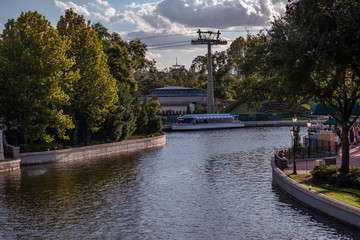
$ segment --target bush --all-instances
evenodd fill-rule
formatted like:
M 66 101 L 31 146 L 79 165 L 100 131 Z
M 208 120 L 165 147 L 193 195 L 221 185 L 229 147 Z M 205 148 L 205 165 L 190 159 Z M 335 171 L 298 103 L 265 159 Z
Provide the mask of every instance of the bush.
M 312 174 L 312 175 L 316 180 L 330 182 L 334 184 L 336 183 L 336 180 L 338 176 L 338 172 L 340 171 L 340 167 L 335 165 L 329 165 L 327 166 L 317 166 L 313 169 Z
M 53 150 L 57 150 L 62 149 L 64 148 L 63 144 L 59 143 L 55 143 L 54 142 L 50 143 L 45 143 L 27 144 L 19 144 L 21 153 L 30 152 L 36 152 Z
M 341 168 L 342 167 L 334 165 L 330 165 L 328 166 L 316 166 L 312 172 L 312 175 L 314 179 L 319 181 L 328 183 L 336 185 L 341 187 L 352 188 L 360 189 L 360 168 L 356 168 L 354 167 L 350 168 L 350 170 L 349 174 L 344 175 L 340 175 L 339 173 Z

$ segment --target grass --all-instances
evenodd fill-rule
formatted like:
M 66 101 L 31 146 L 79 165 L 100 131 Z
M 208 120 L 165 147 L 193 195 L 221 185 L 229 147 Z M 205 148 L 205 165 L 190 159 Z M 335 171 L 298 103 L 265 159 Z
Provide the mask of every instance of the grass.
M 288 176 L 304 186 L 309 187 L 311 186 L 312 190 L 316 191 L 322 194 L 337 200 L 348 204 L 356 207 L 360 208 L 360 190 L 356 189 L 339 187 L 332 185 L 329 184 L 317 185 L 311 182 L 310 179 L 311 175 L 309 174 L 298 174 L 296 175 L 292 174 L 288 174 Z

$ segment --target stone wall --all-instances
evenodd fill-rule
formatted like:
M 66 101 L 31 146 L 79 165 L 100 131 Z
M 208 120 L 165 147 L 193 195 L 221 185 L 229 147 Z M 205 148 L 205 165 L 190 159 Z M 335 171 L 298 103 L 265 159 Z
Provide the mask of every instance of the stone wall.
M 298 183 L 294 180 L 284 174 L 276 165 L 273 159 L 271 163 L 272 169 L 273 182 L 283 191 L 291 197 L 317 211 L 339 220 L 345 223 L 347 223 L 357 228 L 360 228 L 360 209 L 356 207 L 347 204 L 328 197 L 322 194 L 312 190 Z
M 21 161 L 21 165 L 28 165 L 61 162 L 75 161 L 77 160 L 95 158 L 109 156 L 119 154 L 124 154 L 137 151 L 145 150 L 150 148 L 163 147 L 166 143 L 166 134 L 160 136 L 143 139 L 125 141 L 113 143 L 103 144 L 76 148 L 66 149 L 51 151 L 42 152 L 22 153 L 20 155 Z
M 6 160 L 0 161 L 0 172 L 11 171 L 15 170 L 20 168 L 20 159 L 16 159 L 18 160 Z

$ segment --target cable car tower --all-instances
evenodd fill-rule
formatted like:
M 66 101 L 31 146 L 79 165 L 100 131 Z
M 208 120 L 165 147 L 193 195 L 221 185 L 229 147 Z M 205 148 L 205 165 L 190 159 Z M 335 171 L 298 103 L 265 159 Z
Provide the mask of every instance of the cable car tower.
M 213 80 L 212 63 L 211 46 L 214 45 L 227 45 L 227 41 L 223 40 L 220 39 L 220 31 L 215 32 L 209 31 L 201 31 L 200 28 L 197 32 L 199 36 L 197 40 L 193 40 L 192 39 L 191 44 L 196 45 L 203 44 L 207 44 L 208 46 L 208 66 L 207 87 L 207 113 L 210 114 L 215 114 L 214 97 Z

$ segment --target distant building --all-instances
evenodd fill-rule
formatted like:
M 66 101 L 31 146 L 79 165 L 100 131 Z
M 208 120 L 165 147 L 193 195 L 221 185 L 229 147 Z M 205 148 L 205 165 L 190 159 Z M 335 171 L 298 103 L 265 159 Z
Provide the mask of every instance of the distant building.
M 174 66 L 173 64 L 171 68 L 170 66 L 170 72 L 181 72 L 185 71 L 185 66 L 183 65 L 178 65 L 177 58 L 176 59 L 176 63 Z
M 157 98 L 161 105 L 163 112 L 171 111 L 174 112 L 182 112 L 180 113 L 186 112 L 188 105 L 190 108 L 191 113 L 195 110 L 195 106 L 206 106 L 206 93 L 200 89 L 189 88 L 174 86 L 158 88 L 145 97 L 150 100 L 153 96 L 157 97 Z

